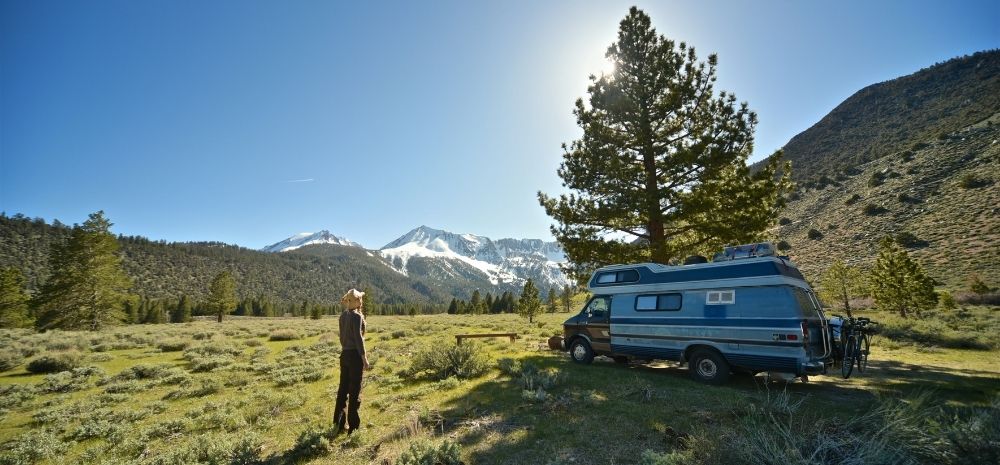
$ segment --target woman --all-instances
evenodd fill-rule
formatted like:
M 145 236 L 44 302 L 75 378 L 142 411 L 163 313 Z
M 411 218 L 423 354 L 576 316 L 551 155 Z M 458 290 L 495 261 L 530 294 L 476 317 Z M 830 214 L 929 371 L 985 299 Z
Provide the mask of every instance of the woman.
M 366 323 L 361 310 L 364 293 L 352 288 L 343 296 L 341 303 L 346 307 L 340 316 L 339 323 L 339 334 L 342 350 L 340 357 L 340 380 L 334 413 L 334 422 L 338 433 L 344 430 L 345 421 L 349 435 L 360 426 L 360 419 L 358 411 L 360 404 L 360 394 L 362 382 L 362 371 L 370 368 L 365 347 L 364 338 Z

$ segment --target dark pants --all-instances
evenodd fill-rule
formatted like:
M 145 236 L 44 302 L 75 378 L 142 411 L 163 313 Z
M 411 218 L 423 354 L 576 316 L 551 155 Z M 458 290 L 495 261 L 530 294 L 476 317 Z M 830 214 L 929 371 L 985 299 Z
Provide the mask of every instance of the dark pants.
M 334 423 L 342 430 L 346 421 L 349 433 L 360 426 L 360 419 L 358 411 L 360 406 L 360 396 L 363 368 L 363 362 L 358 350 L 345 350 L 340 356 L 340 379 L 334 412 Z

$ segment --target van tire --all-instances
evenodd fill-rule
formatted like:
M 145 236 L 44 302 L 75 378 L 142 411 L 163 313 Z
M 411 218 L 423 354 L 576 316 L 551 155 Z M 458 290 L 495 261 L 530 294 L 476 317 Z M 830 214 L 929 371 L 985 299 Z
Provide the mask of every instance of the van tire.
M 706 384 L 719 385 L 726 383 L 730 375 L 730 366 L 723 356 L 714 350 L 701 349 L 694 352 L 690 358 L 688 367 L 693 378 L 698 381 Z
M 594 358 L 594 353 L 590 345 L 586 339 L 581 337 L 573 340 L 570 346 L 569 353 L 574 362 L 584 364 L 590 364 Z

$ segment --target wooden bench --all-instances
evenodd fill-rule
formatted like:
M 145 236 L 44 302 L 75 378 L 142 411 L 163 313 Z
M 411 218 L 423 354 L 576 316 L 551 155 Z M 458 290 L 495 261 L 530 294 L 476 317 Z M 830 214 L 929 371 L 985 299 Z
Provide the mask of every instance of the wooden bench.
M 487 334 L 472 334 L 456 335 L 457 344 L 461 345 L 463 339 L 470 338 L 502 337 L 508 337 L 511 343 L 515 342 L 517 335 L 516 333 L 489 333 Z

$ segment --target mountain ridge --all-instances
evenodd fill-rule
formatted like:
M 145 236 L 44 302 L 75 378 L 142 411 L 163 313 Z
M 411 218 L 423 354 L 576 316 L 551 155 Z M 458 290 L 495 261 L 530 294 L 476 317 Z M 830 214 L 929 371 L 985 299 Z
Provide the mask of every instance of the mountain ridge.
M 468 233 L 455 233 L 421 224 L 388 243 L 380 249 L 369 251 L 382 258 L 388 267 L 403 275 L 422 278 L 454 290 L 457 295 L 465 294 L 461 288 L 488 290 L 493 288 L 516 291 L 529 278 L 542 288 L 560 288 L 570 283 L 558 266 L 567 260 L 560 246 L 555 242 L 547 242 L 540 239 L 491 238 Z M 276 252 L 294 250 L 300 242 L 310 242 L 309 236 L 298 234 L 261 250 Z M 313 241 L 311 243 L 324 245 L 329 242 Z
M 993 49 L 951 59 L 897 78 L 865 86 L 846 99 L 813 125 L 790 139 L 783 149 L 783 158 L 792 162 L 792 176 L 795 181 L 810 187 L 850 175 L 854 167 L 898 152 L 911 151 L 917 146 L 987 119 L 1000 107 L 1000 49 Z

